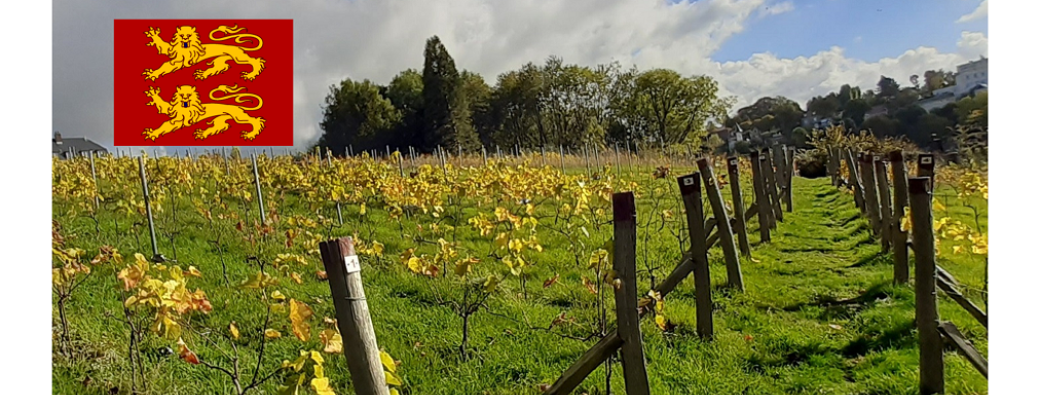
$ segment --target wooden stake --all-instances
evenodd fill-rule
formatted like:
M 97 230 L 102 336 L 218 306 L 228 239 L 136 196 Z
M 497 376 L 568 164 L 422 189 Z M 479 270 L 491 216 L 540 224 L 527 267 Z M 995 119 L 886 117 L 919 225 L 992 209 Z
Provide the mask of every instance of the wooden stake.
M 750 154 L 752 169 L 753 186 L 755 197 L 755 204 L 752 205 L 757 207 L 759 227 L 760 239 L 762 243 L 767 243 L 771 241 L 770 233 L 771 225 L 771 211 L 768 197 L 765 191 L 764 180 L 762 166 L 763 161 L 760 156 L 759 152 L 754 151 Z
M 94 200 L 95 210 L 98 210 L 100 206 L 100 201 L 99 197 L 100 193 L 100 186 L 98 185 L 96 172 L 95 167 L 95 151 L 89 151 L 88 154 L 91 173 L 94 184 L 95 189 L 95 193 Z
M 864 199 L 863 184 L 858 170 L 857 163 L 850 149 L 845 149 L 843 150 L 845 157 L 846 165 L 850 173 L 850 179 L 849 181 L 852 185 L 856 206 L 860 209 L 861 213 L 864 213 L 865 207 Z
M 703 226 L 703 202 L 701 198 L 700 179 L 697 173 L 678 178 L 679 186 L 686 213 L 691 243 L 695 288 L 697 333 L 703 339 L 713 339 L 712 303 L 711 294 L 711 281 L 707 256 L 707 248 L 705 230 Z
M 875 170 L 872 161 L 873 156 L 868 153 L 863 153 L 859 158 L 860 172 L 863 178 L 866 213 L 871 225 L 874 236 L 880 236 L 881 230 L 881 225 L 879 199 L 877 189 L 877 183 L 875 177 Z
M 337 320 L 337 325 L 343 338 L 343 353 L 346 358 L 353 386 L 358 394 L 390 395 L 381 363 L 376 337 L 365 295 L 360 270 L 360 266 L 351 237 L 328 240 L 320 244 L 322 260 L 327 273 Z
M 160 262 L 164 260 L 159 253 L 156 239 L 156 235 L 154 227 L 154 222 L 150 202 L 150 197 L 145 169 L 145 159 L 143 155 L 139 157 L 139 171 L 142 187 L 144 201 L 148 223 L 153 255 L 153 261 Z
M 939 319 L 936 301 L 936 276 L 935 247 L 932 208 L 932 196 L 930 188 L 930 179 L 926 177 L 917 177 L 909 180 L 909 187 L 914 246 L 915 266 L 916 318 L 919 340 L 920 362 L 920 391 L 923 395 L 944 393 L 943 341 L 938 330 Z
M 261 186 L 259 178 L 257 161 L 255 153 L 251 155 L 254 177 L 257 199 L 258 202 L 261 220 L 261 224 L 266 223 L 266 215 L 263 203 L 263 200 Z
M 732 156 L 727 159 L 727 167 L 735 220 L 734 230 L 738 238 L 738 245 L 742 254 L 750 256 L 751 251 L 746 229 L 745 212 L 739 175 L 739 160 L 737 156 Z
M 649 386 L 639 324 L 638 299 L 636 276 L 636 212 L 633 192 L 623 192 L 613 194 L 614 230 L 614 251 L 613 267 L 621 281 L 621 288 L 615 288 L 618 332 L 623 343 L 621 347 L 622 364 L 627 394 L 649 395 Z
M 706 158 L 702 157 L 697 162 L 705 187 L 708 199 L 717 222 L 720 236 L 720 240 L 724 254 L 727 269 L 728 285 L 742 292 L 744 287 L 737 248 L 733 236 L 728 214 L 726 212 L 721 193 L 716 182 L 712 167 Z
M 908 181 L 903 159 L 902 151 L 890 151 L 889 158 L 892 164 L 894 201 L 892 224 L 892 245 L 894 256 L 894 284 L 905 284 L 909 281 L 908 248 L 908 234 L 901 226 L 904 215 L 905 209 L 909 207 Z
M 786 151 L 785 176 L 786 187 L 785 201 L 787 212 L 793 212 L 793 181 L 795 170 L 795 148 L 789 146 Z
M 763 169 L 766 191 L 770 201 L 770 206 L 773 211 L 772 218 L 773 220 L 772 227 L 776 226 L 777 222 L 783 222 L 783 213 L 780 200 L 776 176 L 769 152 L 767 150 L 762 154 L 763 162 Z
M 564 153 L 564 149 L 562 145 L 559 146 L 560 150 L 560 169 L 561 173 L 565 173 Z
M 984 377 L 988 378 L 988 362 L 968 341 L 960 332 L 952 322 L 944 322 L 938 326 L 938 329 L 943 336 L 951 342 L 954 346 Z
M 892 207 L 891 192 L 889 187 L 887 166 L 880 155 L 874 155 L 873 159 L 880 202 L 881 237 L 882 253 L 886 254 L 891 250 L 892 236 Z

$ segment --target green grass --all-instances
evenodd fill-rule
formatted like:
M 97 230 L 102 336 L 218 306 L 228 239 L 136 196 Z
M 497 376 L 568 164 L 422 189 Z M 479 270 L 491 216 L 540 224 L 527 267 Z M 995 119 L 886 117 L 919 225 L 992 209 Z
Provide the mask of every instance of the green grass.
M 912 286 L 892 286 L 892 257 L 882 255 L 849 195 L 832 187 L 826 179 L 798 179 L 794 181 L 794 213 L 787 213 L 768 244 L 759 244 L 757 220 L 748 224 L 754 259 L 741 257 L 746 293 L 736 293 L 724 288 L 725 269 L 719 247 L 710 250 L 716 338 L 711 342 L 700 341 L 695 332 L 695 301 L 692 277 L 684 281 L 666 300 L 666 314 L 678 327 L 666 334 L 645 319 L 641 326 L 651 389 L 655 394 L 909 394 L 918 392 L 918 358 Z M 332 230 L 335 237 L 359 231 L 363 239 L 384 242 L 387 251 L 383 260 L 363 259 L 365 290 L 380 346 L 402 361 L 403 394 L 536 394 L 540 383 L 550 384 L 595 342 L 570 339 L 592 334 L 597 317 L 596 298 L 583 287 L 580 279 L 593 273 L 577 263 L 567 249 L 570 242 L 558 232 L 541 231 L 538 235 L 545 252 L 534 254 L 525 299 L 518 282 L 502 264 L 480 262 L 480 274 L 494 273 L 506 280 L 488 303 L 488 307 L 471 317 L 470 360 L 458 358 L 462 321 L 444 301 L 462 299 L 458 281 L 451 277 L 432 279 L 409 273 L 396 259 L 402 250 L 420 245 L 406 238 L 382 210 L 369 209 L 368 224 Z M 53 393 L 129 393 L 128 331 L 123 319 L 116 268 L 97 268 L 68 306 L 76 353 L 73 359 L 54 354 Z M 188 287 L 205 289 L 214 307 L 212 314 L 191 316 L 192 326 L 224 332 L 233 319 L 242 332 L 243 369 L 252 369 L 264 308 L 255 292 L 225 288 L 212 235 L 185 201 L 179 209 L 181 218 L 163 230 L 176 232 L 177 258 L 182 266 L 194 265 L 204 273 L 203 279 L 191 279 Z M 650 268 L 659 283 L 678 262 L 684 231 L 679 220 L 661 229 L 646 229 L 646 222 L 664 209 L 674 210 L 675 218 L 685 218 L 677 206 L 676 171 L 665 179 L 640 183 L 660 187 L 655 199 L 649 190 L 637 197 L 639 216 L 639 293 L 650 290 Z M 233 385 L 223 373 L 187 364 L 161 351 L 171 343 L 150 336 L 142 346 L 149 394 L 231 393 Z M 127 230 L 127 219 L 115 230 L 111 214 L 101 214 L 99 234 L 91 220 L 58 217 L 66 203 L 55 201 L 55 218 L 63 224 L 69 244 L 95 253 L 98 244 L 114 244 L 131 260 L 133 252 L 149 253 L 146 229 L 140 229 L 140 243 Z M 305 280 L 302 285 L 281 283 L 277 288 L 290 297 L 308 302 L 315 311 L 314 327 L 321 327 L 320 318 L 335 316 L 327 282 L 316 281 L 312 272 L 321 266 L 318 257 L 309 257 L 312 267 L 299 269 Z M 949 394 L 986 394 L 988 382 L 954 351 L 946 352 L 946 387 Z M 264 357 L 262 374 L 297 355 L 301 349 L 321 349 L 316 335 L 305 344 L 292 337 L 287 317 L 273 319 L 284 337 L 270 341 Z M 987 331 L 951 300 L 940 295 L 939 308 L 941 319 L 953 321 L 985 356 Z M 946 251 L 941 252 L 940 264 L 969 288 L 984 289 L 983 262 Z M 249 248 L 234 236 L 227 243 L 228 275 L 234 285 L 257 268 L 245 261 Z M 338 393 L 353 393 L 343 355 L 326 355 L 326 371 Z M 490 241 L 461 223 L 457 234 L 461 250 L 483 255 Z M 605 394 L 606 368 L 601 365 L 575 393 Z M 203 360 L 229 366 L 221 351 L 197 341 L 193 349 Z M 288 194 L 285 199 L 267 198 L 283 216 L 306 211 Z M 597 247 L 611 236 L 611 225 L 589 229 L 588 245 Z M 946 205 L 952 215 L 970 225 L 973 214 L 953 197 Z M 620 363 L 612 364 L 611 389 L 624 393 Z M 576 319 L 577 323 L 544 330 L 561 311 Z M 262 393 L 275 393 L 279 378 L 261 386 Z M 560 282 L 546 289 L 540 284 L 559 272 Z M 160 240 L 160 251 L 172 258 L 169 240 Z M 607 291 L 608 320 L 613 328 L 611 292 Z M 477 213 L 478 207 L 463 207 L 463 220 Z M 357 208 L 345 207 L 344 216 L 357 218 Z M 541 220 L 545 227 L 563 228 L 548 218 Z M 539 215 L 551 215 L 547 205 L 539 207 Z M 407 222 L 405 234 L 412 235 L 414 224 Z M 978 293 L 965 292 L 982 306 Z M 744 189 L 750 189 L 750 178 L 743 176 Z

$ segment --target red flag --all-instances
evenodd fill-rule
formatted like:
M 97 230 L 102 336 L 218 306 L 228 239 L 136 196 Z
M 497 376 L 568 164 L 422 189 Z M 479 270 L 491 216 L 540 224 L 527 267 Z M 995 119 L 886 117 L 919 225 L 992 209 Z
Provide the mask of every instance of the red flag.
M 115 146 L 291 146 L 293 142 L 293 20 L 115 20 L 114 95 Z

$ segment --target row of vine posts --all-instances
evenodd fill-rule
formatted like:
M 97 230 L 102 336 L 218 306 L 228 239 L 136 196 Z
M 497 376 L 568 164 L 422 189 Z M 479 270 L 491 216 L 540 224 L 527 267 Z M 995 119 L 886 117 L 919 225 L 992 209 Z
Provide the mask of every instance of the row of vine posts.
M 962 334 L 952 322 L 942 322 L 938 316 L 936 286 L 968 312 L 984 327 L 988 328 L 987 314 L 958 291 L 958 282 L 945 270 L 937 265 L 932 206 L 936 157 L 931 154 L 917 155 L 917 175 L 909 178 L 902 151 L 892 151 L 884 158 L 880 153 L 856 152 L 848 148 L 830 147 L 827 169 L 834 186 L 851 186 L 856 205 L 868 220 L 874 236 L 878 237 L 883 253 L 892 253 L 894 260 L 894 284 L 907 284 L 909 280 L 909 252 L 913 250 L 915 269 L 915 320 L 918 331 L 920 356 L 920 390 L 922 394 L 944 393 L 944 370 L 943 353 L 944 343 L 949 344 L 965 357 L 984 377 L 988 377 L 988 362 Z M 909 209 L 910 230 L 902 226 L 906 210 Z M 848 171 L 847 179 L 841 170 L 842 159 Z
M 692 273 L 694 277 L 697 334 L 705 341 L 711 341 L 714 336 L 710 274 L 707 253 L 715 244 L 721 243 L 727 274 L 727 286 L 739 292 L 745 291 L 739 258 L 740 254 L 751 255 L 747 234 L 747 221 L 757 216 L 764 242 L 769 242 L 769 233 L 783 217 L 782 204 L 786 205 L 787 212 L 792 212 L 791 183 L 794 172 L 794 151 L 784 146 L 751 154 L 755 201 L 745 210 L 740 188 L 739 157 L 733 156 L 725 159 L 733 203 L 733 213 L 728 212 L 710 158 L 704 157 L 695 160 L 699 171 L 677 178 L 686 214 L 691 245 L 667 278 L 651 291 L 663 299 Z M 591 347 L 544 392 L 555 395 L 571 393 L 601 364 L 620 350 L 626 393 L 636 395 L 650 394 L 638 320 L 653 310 L 654 298 L 637 298 L 635 274 L 636 229 L 634 196 L 631 191 L 613 194 L 614 236 L 613 264 L 622 285 L 615 289 L 617 328 Z M 710 207 L 703 207 L 702 186 Z M 704 220 L 709 208 L 713 216 Z

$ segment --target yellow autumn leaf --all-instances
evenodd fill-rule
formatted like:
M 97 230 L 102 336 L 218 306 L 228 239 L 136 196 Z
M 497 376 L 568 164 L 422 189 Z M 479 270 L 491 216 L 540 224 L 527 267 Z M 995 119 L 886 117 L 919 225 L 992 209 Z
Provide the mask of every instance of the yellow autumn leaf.
M 310 325 L 307 321 L 313 314 L 313 312 L 309 306 L 302 302 L 292 299 L 290 301 L 290 311 L 289 315 L 292 325 L 292 331 L 295 336 L 302 341 L 307 341 L 310 337 Z
M 328 328 L 321 331 L 319 335 L 319 338 L 324 347 L 323 352 L 331 354 L 341 354 L 343 351 L 343 343 L 341 335 L 339 334 L 337 330 Z
M 185 273 L 185 275 L 196 277 L 201 277 L 202 275 L 200 271 L 196 268 L 193 266 L 189 266 L 188 270 Z
M 280 300 L 285 300 L 286 298 L 280 291 L 276 290 L 272 292 L 271 297 L 272 299 L 282 301 Z
M 381 362 L 385 369 L 391 372 L 396 372 L 396 365 L 393 359 L 386 351 L 380 350 L 380 358 Z
M 314 391 L 319 395 L 335 395 L 335 393 L 331 387 L 328 378 L 323 377 L 321 378 L 315 378 L 311 380 L 311 386 Z M 320 366 L 316 366 L 317 369 Z
M 235 340 L 239 339 L 240 335 L 240 333 L 234 321 L 232 321 L 229 325 L 229 330 L 232 336 Z
M 483 285 L 484 292 L 489 293 L 493 292 L 500 280 L 494 275 L 489 275 Z
M 386 382 L 388 385 L 399 386 L 403 385 L 403 383 L 400 378 L 396 376 L 397 375 L 393 373 L 388 371 L 384 371 L 385 379 L 386 377 Z
M 662 330 L 666 330 L 667 328 L 667 321 L 663 315 L 655 315 L 655 322 L 656 326 Z
M 270 339 L 279 338 L 281 337 L 281 333 L 279 331 L 272 329 L 266 329 L 264 332 L 265 337 Z

